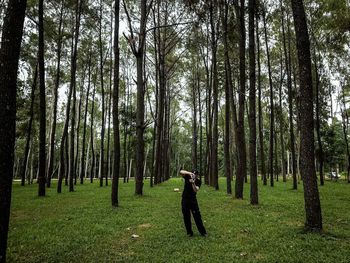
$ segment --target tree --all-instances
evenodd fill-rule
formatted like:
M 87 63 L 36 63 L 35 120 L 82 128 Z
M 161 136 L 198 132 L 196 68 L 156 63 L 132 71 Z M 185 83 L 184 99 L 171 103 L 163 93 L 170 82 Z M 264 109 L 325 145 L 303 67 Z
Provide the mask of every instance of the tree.
M 316 91 L 315 89 L 316 95 L 316 129 L 318 148 L 318 152 L 319 166 L 320 186 L 324 185 L 324 158 L 323 147 L 321 137 L 320 110 L 321 112 L 320 97 L 320 77 L 318 71 L 319 71 L 318 66 L 318 60 L 317 60 L 315 48 L 314 49 L 314 60 L 315 80 L 315 85 Z
M 88 105 L 90 92 L 91 84 L 91 50 L 89 51 L 88 66 L 88 85 L 86 95 L 85 103 L 84 118 L 83 129 L 82 148 L 81 160 L 80 169 L 80 183 L 83 184 L 86 171 L 85 168 L 85 149 L 86 139 L 87 123 Z
M 224 48 L 225 68 L 225 143 L 224 147 L 225 169 L 225 173 L 227 185 L 227 194 L 232 194 L 231 178 L 230 151 L 230 103 L 231 105 L 230 99 L 232 91 L 232 86 L 230 62 L 229 57 L 228 42 L 227 38 L 228 32 L 228 4 L 226 0 L 224 2 L 224 9 L 222 13 L 223 35 Z
M 0 263 L 6 262 L 6 253 L 8 233 L 12 187 L 15 137 L 16 115 L 16 101 L 17 79 L 18 64 L 22 37 L 23 33 L 23 27 L 27 2 L 26 0 L 9 0 L 3 22 L 0 55 L 0 108 L 2 109 L 0 112 L 0 193 L 1 191 L 0 200 Z
M 258 12 L 256 12 L 256 35 L 257 51 L 257 55 L 258 77 L 258 113 L 259 127 L 258 125 L 259 133 L 259 147 L 261 171 L 261 175 L 263 182 L 264 186 L 265 185 L 267 184 L 267 180 L 265 166 L 265 158 L 264 145 L 263 126 L 263 122 L 262 103 L 262 99 L 261 72 L 260 51 L 259 26 L 259 19 Z
M 55 158 L 54 156 L 55 152 L 54 149 L 57 119 L 57 111 L 58 93 L 58 89 L 60 84 L 61 68 L 61 60 L 62 52 L 63 38 L 62 34 L 63 28 L 63 9 L 64 5 L 62 0 L 61 3 L 60 15 L 58 31 L 57 52 L 57 64 L 56 71 L 55 84 L 53 88 L 52 114 L 52 119 L 50 135 L 49 144 L 49 154 L 47 174 L 47 187 L 50 188 L 51 186 L 51 179 L 53 172 L 54 162 Z
M 35 91 L 37 84 L 38 70 L 38 66 L 36 63 L 35 69 L 34 76 L 31 93 L 30 115 L 30 117 L 27 130 L 26 143 L 24 155 L 23 167 L 21 173 L 21 185 L 24 186 L 25 184 L 28 160 L 29 155 L 30 145 L 32 130 L 34 115 L 34 105 L 35 95 Z
M 74 182 L 73 180 L 75 176 L 75 160 L 74 162 L 75 157 L 74 153 L 75 153 L 74 147 L 75 143 L 74 137 L 75 129 L 76 107 L 76 79 L 78 48 L 79 37 L 80 23 L 81 13 L 83 0 L 76 0 L 75 5 L 75 19 L 74 34 L 74 38 L 71 59 L 71 63 L 70 90 L 72 90 L 73 96 L 72 107 L 71 122 L 71 126 L 69 154 L 69 170 L 68 174 L 69 178 L 69 191 L 72 192 L 74 191 Z
M 119 95 L 119 32 L 119 16 L 120 2 L 119 0 L 115 0 L 115 9 L 114 32 L 114 68 L 113 91 L 113 121 L 114 143 L 113 147 L 114 151 L 114 160 L 113 164 L 114 164 L 112 184 L 112 194 L 111 192 L 112 206 L 117 207 L 119 203 L 118 200 L 118 186 L 119 182 L 120 162 L 120 149 L 119 126 L 119 113 L 118 109 Z
M 218 80 L 217 57 L 217 39 L 216 35 L 218 30 L 215 28 L 215 24 L 214 17 L 217 12 L 216 4 L 215 6 L 212 1 L 210 1 L 210 5 L 209 9 L 210 15 L 211 37 L 212 65 L 212 74 L 213 104 L 212 109 L 213 113 L 212 114 L 213 118 L 212 131 L 212 144 L 211 163 L 210 168 L 211 166 L 211 185 L 217 190 L 219 189 L 218 178 L 218 95 L 218 84 L 219 86 Z
M 256 148 L 256 89 L 255 85 L 256 79 L 255 49 L 255 36 L 254 32 L 255 24 L 254 22 L 256 6 L 255 0 L 249 0 L 248 4 L 249 16 L 249 138 L 250 174 L 250 181 L 251 185 L 250 192 L 250 204 L 254 205 L 258 204 L 258 196 L 257 173 Z
M 269 165 L 270 185 L 274 187 L 274 140 L 274 100 L 273 87 L 272 80 L 271 65 L 270 52 L 269 48 L 267 32 L 266 19 L 266 11 L 264 6 L 263 15 L 264 32 L 265 40 L 266 52 L 268 68 L 268 73 L 270 92 L 270 125 L 269 152 Z M 265 185 L 265 180 L 264 183 Z
M 93 179 L 95 174 L 95 162 L 96 156 L 95 158 L 94 143 L 94 118 L 95 102 L 96 84 L 96 75 L 98 74 L 95 74 L 93 83 L 94 85 L 93 90 L 92 103 L 92 107 L 90 117 L 90 137 L 91 153 L 92 157 L 90 171 L 90 183 L 93 183 Z
M 291 38 L 288 12 L 287 15 L 287 28 L 288 46 L 288 50 L 287 48 L 284 21 L 285 23 L 284 16 L 284 10 L 282 6 L 282 25 L 283 47 L 285 60 L 285 64 L 287 73 L 287 82 L 288 104 L 289 122 L 290 144 L 292 167 L 293 189 L 297 189 L 296 163 L 295 144 L 294 129 L 293 116 L 294 118 L 293 107 L 292 81 L 291 53 Z
M 321 208 L 315 170 L 314 138 L 313 119 L 313 91 L 311 66 L 310 43 L 307 27 L 306 18 L 303 1 L 301 0 L 291 0 L 292 6 L 296 36 L 296 43 L 298 54 L 300 89 L 300 155 L 301 160 L 300 167 L 301 174 L 303 181 L 306 217 L 305 228 L 308 230 L 313 230 L 318 231 L 322 230 L 322 221 Z
M 147 5 L 147 0 L 141 0 L 140 4 L 140 8 L 141 12 L 140 21 L 138 41 L 138 45 L 136 45 L 136 39 L 134 36 L 134 32 L 131 23 L 131 19 L 126 6 L 125 1 L 123 1 L 125 11 L 127 15 L 129 26 L 130 34 L 130 38 L 125 36 L 129 43 L 132 51 L 136 59 L 137 71 L 137 100 L 136 129 L 137 137 L 136 156 L 135 195 L 143 195 L 143 185 L 144 163 L 145 156 L 144 145 L 144 136 L 145 124 L 144 120 L 145 110 L 145 104 L 144 97 L 145 93 L 144 72 L 144 55 L 146 39 L 146 25 L 147 19 L 152 2 Z
M 245 22 L 244 16 L 245 14 L 244 8 L 245 0 L 240 0 L 240 6 L 237 12 L 239 20 L 239 30 L 240 34 L 239 41 L 239 94 L 239 104 L 237 134 L 236 132 L 237 140 L 236 139 L 237 145 L 238 164 L 236 177 L 235 192 L 235 197 L 238 199 L 243 199 L 243 191 L 244 179 L 246 176 L 246 149 L 245 140 L 244 123 L 245 101 L 245 86 L 246 82 L 245 71 L 245 39 L 246 41 Z
M 44 51 L 44 31 L 43 4 L 43 0 L 39 0 L 39 47 L 38 54 L 39 76 L 40 100 L 40 110 L 39 114 L 40 124 L 39 147 L 39 168 L 38 181 L 39 185 L 38 194 L 40 196 L 45 196 L 46 178 L 46 105 L 45 82 L 45 74 Z
M 104 64 L 102 36 L 102 28 L 103 4 L 102 0 L 100 0 L 100 8 L 99 29 L 99 45 L 100 67 L 100 78 L 102 98 L 102 123 L 101 127 L 100 158 L 99 173 L 100 183 L 100 187 L 104 186 L 103 185 L 103 178 L 105 175 L 105 165 L 104 150 L 105 128 L 105 101 L 104 80 Z

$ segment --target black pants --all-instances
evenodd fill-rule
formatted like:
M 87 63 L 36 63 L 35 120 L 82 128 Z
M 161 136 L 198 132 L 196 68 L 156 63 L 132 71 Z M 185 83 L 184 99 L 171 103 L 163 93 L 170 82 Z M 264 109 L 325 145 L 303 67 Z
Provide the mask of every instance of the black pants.
M 188 234 L 192 235 L 193 233 L 191 223 L 191 211 L 197 227 L 201 235 L 205 235 L 206 233 L 205 227 L 204 227 L 199 209 L 198 203 L 196 198 L 190 198 L 192 199 L 186 198 L 182 198 L 182 210 L 184 222 L 186 229 Z

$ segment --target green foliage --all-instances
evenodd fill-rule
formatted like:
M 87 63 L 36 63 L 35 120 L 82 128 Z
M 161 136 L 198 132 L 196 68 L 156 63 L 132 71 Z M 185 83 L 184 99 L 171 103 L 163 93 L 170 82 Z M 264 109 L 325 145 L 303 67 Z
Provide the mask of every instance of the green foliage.
M 341 168 L 346 167 L 346 148 L 344 143 L 342 125 L 340 121 L 334 118 L 332 123 L 328 127 L 328 125 L 323 128 L 322 136 L 324 147 L 324 152 L 326 164 L 329 165 L 329 170 L 335 170 L 337 164 L 339 164 Z

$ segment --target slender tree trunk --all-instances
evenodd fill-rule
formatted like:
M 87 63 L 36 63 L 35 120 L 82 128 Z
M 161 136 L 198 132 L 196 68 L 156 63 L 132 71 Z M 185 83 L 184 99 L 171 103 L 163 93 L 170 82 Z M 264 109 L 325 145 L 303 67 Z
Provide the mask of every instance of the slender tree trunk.
M 245 2 L 244 0 L 240 0 L 240 5 L 239 12 L 239 28 L 240 32 L 239 47 L 240 66 L 239 67 L 240 81 L 239 86 L 239 104 L 237 134 L 236 134 L 238 162 L 236 178 L 235 191 L 235 197 L 238 199 L 243 199 L 243 192 L 244 180 L 246 176 L 246 150 L 245 139 L 244 122 L 245 100 L 245 85 L 246 81 L 245 72 L 246 67 L 245 64 L 245 43 L 246 37 L 244 16 L 245 16 L 244 6 Z
M 104 186 L 103 185 L 103 179 L 105 175 L 104 150 L 105 126 L 105 100 L 104 83 L 103 72 L 104 68 L 103 55 L 102 32 L 102 15 L 103 17 L 102 8 L 102 0 L 100 2 L 100 8 L 99 29 L 99 44 L 100 66 L 100 79 L 102 95 L 102 122 L 101 129 L 100 160 L 99 169 L 100 187 Z
M 65 159 L 67 163 L 66 167 L 65 168 L 65 186 L 68 186 L 68 182 L 69 168 L 70 159 L 69 158 L 69 140 L 68 135 L 69 135 L 68 131 L 69 123 L 70 120 L 68 118 L 67 123 L 67 134 L 65 138 L 65 149 L 64 147 L 65 153 Z M 73 92 L 73 89 L 70 97 L 71 99 Z
M 38 53 L 39 75 L 39 80 L 40 96 L 39 94 L 40 102 L 40 107 L 39 118 L 40 122 L 39 135 L 39 168 L 38 181 L 39 185 L 38 194 L 40 196 L 45 196 L 46 178 L 46 133 L 46 105 L 45 82 L 45 75 L 44 52 L 44 41 L 43 6 L 43 0 L 39 0 L 39 49 Z
M 94 102 L 95 98 L 96 86 L 96 78 L 95 76 L 94 84 L 92 102 L 92 106 L 90 118 L 91 119 L 90 126 L 90 136 L 91 150 L 92 158 L 90 170 L 90 183 L 93 183 L 93 179 L 95 174 L 95 161 L 94 142 L 94 131 L 93 127 L 94 123 L 94 108 L 95 104 Z
M 32 153 L 33 141 L 31 141 L 29 147 L 28 157 L 27 162 L 27 171 L 25 175 L 26 176 L 27 184 L 31 184 L 30 176 L 31 174 L 31 169 L 29 169 L 30 165 L 32 165 L 32 158 L 33 160 L 32 155 L 33 155 Z
M 143 195 L 143 176 L 144 154 L 144 94 L 143 71 L 143 55 L 138 54 L 137 59 L 137 103 L 136 126 L 137 139 L 136 156 L 136 174 L 135 178 L 136 182 L 135 189 L 135 194 L 139 195 Z
M 71 59 L 71 70 L 70 85 L 70 89 L 72 89 L 73 97 L 72 105 L 71 124 L 70 142 L 69 155 L 70 156 L 69 161 L 69 170 L 68 174 L 69 178 L 69 191 L 72 192 L 74 191 L 75 163 L 74 159 L 75 155 L 74 156 L 75 151 L 74 147 L 75 141 L 74 137 L 75 131 L 76 105 L 76 81 L 77 61 L 78 45 L 79 39 L 80 21 L 82 5 L 83 0 L 76 0 L 75 7 L 75 28 L 73 46 L 73 53 Z
M 31 93 L 30 115 L 30 117 L 27 130 L 26 142 L 23 165 L 21 172 L 21 186 L 25 185 L 26 174 L 28 165 L 28 160 L 30 145 L 32 129 L 34 116 L 34 107 L 35 95 L 35 91 L 37 84 L 38 70 L 38 66 L 36 63 L 35 69 L 34 76 Z
M 106 172 L 105 185 L 108 186 L 108 179 L 110 175 L 110 162 L 111 158 L 110 149 L 110 134 L 111 116 L 111 106 L 112 88 L 112 80 L 110 82 L 109 88 L 108 107 L 108 120 L 107 139 L 107 146 L 106 153 L 107 151 L 106 166 Z M 112 73 L 111 73 L 110 77 L 112 78 Z M 112 69 L 110 70 L 112 71 Z
M 157 138 L 158 116 L 159 98 L 158 100 L 159 92 L 159 41 L 158 28 L 155 27 L 153 31 L 154 48 L 155 70 L 155 98 L 156 98 L 155 102 L 155 106 L 154 123 L 152 135 L 153 138 L 152 143 L 152 169 L 150 177 L 150 187 L 153 187 L 154 183 L 154 179 L 157 178 L 156 173 L 155 175 L 156 169 L 156 147 L 158 147 L 156 144 Z M 153 19 L 154 25 L 157 25 L 157 21 L 156 18 L 158 18 L 158 24 L 159 22 L 159 2 L 158 0 L 156 6 L 157 10 L 157 14 L 153 8 Z
M 78 184 L 77 183 L 77 178 L 80 172 L 78 167 L 79 153 L 79 144 L 80 130 L 81 114 L 82 100 L 84 96 L 83 92 L 83 88 L 85 80 L 85 71 L 83 77 L 82 82 L 80 96 L 78 106 L 78 114 L 77 119 L 78 117 L 76 132 L 76 151 L 75 155 L 74 174 L 74 185 Z
M 166 101 L 165 106 L 165 113 L 164 132 L 164 136 L 163 134 L 164 142 L 164 152 L 165 160 L 163 166 L 163 181 L 167 180 L 170 176 L 169 177 L 170 169 L 170 146 L 171 148 L 170 141 L 170 103 L 171 97 L 168 90 L 166 97 L 165 96 Z
M 280 73 L 281 77 L 279 87 L 279 126 L 281 150 L 281 172 L 283 180 L 283 183 L 287 181 L 286 173 L 286 169 L 285 165 L 286 161 L 285 154 L 284 133 L 284 126 L 283 109 L 282 98 L 283 90 L 282 92 L 283 82 L 283 77 L 284 79 L 283 72 L 283 61 L 282 52 L 281 54 L 280 64 L 280 68 L 281 72 Z
M 200 143 L 199 156 L 199 166 L 200 180 L 202 180 L 203 162 L 203 138 L 202 119 L 202 107 L 201 96 L 200 79 L 199 64 L 199 60 L 198 58 L 197 65 L 197 91 L 198 97 L 199 123 L 199 129 L 200 136 L 199 134 L 200 140 L 199 138 Z
M 263 185 L 267 185 L 267 180 L 265 166 L 265 157 L 264 146 L 263 125 L 263 119 L 262 106 L 261 77 L 261 72 L 260 55 L 260 51 L 259 26 L 259 22 L 258 15 L 256 15 L 256 32 L 257 54 L 258 76 L 258 103 L 259 135 L 259 151 L 260 155 L 261 171 L 261 176 L 263 181 Z
M 232 83 L 230 75 L 231 73 L 230 67 L 230 63 L 228 51 L 227 35 L 228 29 L 227 23 L 228 11 L 228 4 L 226 0 L 224 2 L 224 12 L 222 13 L 223 33 L 224 48 L 225 64 L 225 142 L 224 146 L 225 172 L 227 188 L 227 194 L 232 194 L 231 178 L 230 151 L 230 92 L 232 92 Z
M 0 263 L 6 263 L 6 253 L 8 233 L 12 187 L 14 156 L 15 137 L 16 115 L 16 98 L 17 80 L 18 62 L 19 60 L 26 6 L 27 1 L 23 0 L 9 0 L 7 4 L 7 9 L 3 21 L 0 54 L 0 144 L 0 232 Z
M 162 172 L 162 167 L 164 164 L 164 155 L 163 149 L 164 151 L 164 145 L 162 145 L 164 130 L 165 93 L 166 92 L 165 69 L 165 49 L 164 34 L 161 34 L 160 30 L 158 29 L 156 34 L 158 42 L 158 63 L 156 71 L 159 79 L 158 88 L 157 105 L 156 132 L 155 131 L 156 137 L 156 142 L 154 168 L 155 177 L 154 180 L 154 184 L 159 184 L 161 181 Z M 158 23 L 160 23 L 159 6 L 159 0 L 157 3 L 157 11 Z M 165 19 L 164 24 L 167 20 Z
M 270 135 L 269 156 L 269 165 L 270 185 L 274 187 L 274 166 L 273 162 L 274 156 L 274 145 L 273 141 L 274 137 L 274 99 L 272 79 L 271 66 L 270 57 L 270 53 L 269 49 L 267 32 L 266 21 L 266 10 L 264 10 L 263 17 L 264 30 L 265 42 L 267 59 L 268 67 L 269 82 L 270 90 Z
M 193 80 L 194 78 L 192 85 L 192 109 L 193 111 L 192 124 L 192 164 L 194 169 L 198 169 L 198 165 L 197 156 L 198 156 L 197 149 L 198 136 L 197 127 L 197 103 L 196 87 L 195 72 L 193 72 Z
M 211 112 L 211 86 L 210 73 L 208 63 L 209 59 L 208 58 L 208 49 L 207 52 L 207 56 L 204 52 L 204 50 L 200 49 L 200 51 L 203 62 L 205 68 L 206 78 L 206 87 L 205 92 L 206 96 L 205 100 L 206 110 L 205 121 L 206 142 L 205 159 L 206 168 L 204 174 L 204 180 L 205 184 L 209 185 L 210 183 L 210 166 L 211 156 L 210 158 L 211 153 L 210 149 L 211 145 Z M 209 44 L 208 36 L 207 34 L 206 42 L 206 46 L 210 45 Z
M 287 24 L 288 46 L 288 55 L 287 52 L 286 43 L 284 31 L 284 26 L 282 26 L 283 31 L 283 36 L 284 50 L 286 62 L 287 77 L 288 97 L 289 124 L 290 142 L 291 155 L 292 167 L 293 187 L 296 191 L 297 188 L 296 161 L 295 145 L 294 128 L 294 124 L 293 119 L 294 115 L 293 110 L 293 104 L 292 81 L 292 77 L 291 54 L 291 36 L 290 32 L 289 17 L 287 13 Z M 282 13 L 282 18 L 284 18 L 284 16 Z M 283 24 L 284 23 L 284 19 L 282 19 Z
M 211 165 L 211 176 L 212 180 L 211 185 L 217 190 L 219 189 L 218 178 L 218 81 L 217 58 L 217 46 L 216 31 L 214 23 L 214 12 L 217 13 L 215 5 L 213 5 L 213 1 L 211 1 L 210 8 L 210 14 L 211 36 L 212 62 L 212 70 L 213 70 L 212 74 L 213 96 L 213 115 L 212 138 L 212 149 L 211 147 L 212 152 L 211 156 L 212 160 Z
M 144 154 L 145 156 L 144 147 L 144 131 L 145 127 L 144 120 L 144 113 L 145 109 L 144 100 L 145 88 L 143 72 L 144 68 L 143 66 L 144 62 L 144 54 L 146 37 L 146 33 L 147 7 L 146 0 L 141 0 L 140 5 L 141 10 L 140 27 L 139 44 L 137 52 L 135 55 L 136 56 L 137 76 L 137 99 L 136 122 L 137 145 L 136 150 L 136 169 L 135 182 L 136 180 L 135 189 L 135 195 L 143 195 L 143 178 Z
M 91 82 L 91 52 L 89 53 L 88 68 L 88 84 L 85 102 L 84 118 L 83 131 L 82 146 L 80 172 L 80 184 L 83 184 L 86 171 L 85 168 L 85 151 L 86 137 L 87 121 L 88 105 L 90 92 Z
M 273 137 L 274 143 L 274 166 L 275 176 L 277 183 L 279 180 L 279 175 L 278 158 L 278 146 L 277 139 L 278 137 L 277 128 L 275 125 L 274 129 L 275 127 L 274 134 L 274 139 Z M 276 108 L 275 109 L 276 111 Z
M 54 152 L 55 144 L 56 127 L 57 119 L 57 110 L 58 94 L 58 90 L 60 83 L 60 74 L 62 47 L 62 41 L 63 19 L 63 7 L 64 9 L 63 1 L 61 1 L 61 5 L 60 16 L 58 31 L 57 54 L 57 64 L 56 71 L 55 84 L 53 88 L 52 114 L 52 119 L 50 135 L 49 150 L 49 154 L 47 174 L 47 187 L 50 188 L 51 186 L 51 178 L 53 174 L 53 170 L 55 157 L 55 150 Z
M 320 92 L 319 90 L 320 86 L 320 82 L 318 70 L 316 52 L 314 47 L 314 60 L 315 58 L 314 65 L 315 73 L 316 103 L 316 128 L 318 147 L 318 153 L 319 167 L 320 185 L 323 186 L 324 184 L 324 156 L 322 142 L 321 138 L 320 123 L 320 101 L 319 103 L 320 97 Z
M 108 105 L 108 122 L 107 141 L 107 152 L 106 171 L 106 178 L 105 183 L 107 187 L 108 185 L 108 178 L 111 174 L 110 173 L 110 163 L 111 159 L 110 148 L 110 130 L 111 120 L 111 116 L 112 88 L 112 79 L 113 67 L 111 63 L 110 65 L 109 86 Z M 113 11 L 111 8 L 111 35 L 110 44 L 111 48 L 110 52 L 110 56 L 111 60 L 113 56 L 113 49 L 112 51 L 113 44 L 113 40 L 112 36 L 113 32 Z
M 347 129 L 349 121 L 349 119 L 346 108 L 346 103 L 345 98 L 344 89 L 342 86 L 342 101 L 344 109 L 345 110 L 341 110 L 342 118 L 342 123 L 344 139 L 346 147 L 347 159 L 347 178 L 349 184 L 350 182 L 350 152 L 348 138 L 348 134 Z
M 311 67 L 310 44 L 304 7 L 302 0 L 292 0 L 292 6 L 296 36 L 296 41 L 298 53 L 300 88 L 300 108 L 301 140 L 300 147 L 301 159 L 300 168 L 303 181 L 306 216 L 306 220 L 305 225 L 306 229 L 318 231 L 322 230 L 322 221 L 321 208 L 317 183 L 315 170 L 314 155 L 314 140 L 313 117 L 313 92 Z
M 120 2 L 119 0 L 115 0 L 115 10 L 114 33 L 114 63 L 113 96 L 113 121 L 114 143 L 114 159 L 113 166 L 114 166 L 113 170 L 112 189 L 111 198 L 113 207 L 117 207 L 119 203 L 118 200 L 118 186 L 119 182 L 120 162 L 120 149 L 119 126 L 119 114 L 118 110 L 119 96 L 119 32 L 119 14 Z
M 258 194 L 257 171 L 256 148 L 256 86 L 255 88 L 256 80 L 256 75 L 255 52 L 255 38 L 254 33 L 255 23 L 254 23 L 256 3 L 255 0 L 249 0 L 248 6 L 249 12 L 249 140 L 250 170 L 250 182 L 251 186 L 250 191 L 250 204 L 254 205 L 258 204 Z
M 127 151 L 127 147 L 128 129 L 128 124 L 126 120 L 124 122 L 124 142 L 123 144 L 124 148 L 123 152 L 124 160 L 124 175 L 123 182 L 126 183 L 126 181 L 128 174 L 128 168 Z M 125 87 L 126 91 L 127 94 L 125 95 L 126 99 L 126 104 L 125 111 L 126 115 L 128 115 L 129 103 L 129 86 L 127 82 Z

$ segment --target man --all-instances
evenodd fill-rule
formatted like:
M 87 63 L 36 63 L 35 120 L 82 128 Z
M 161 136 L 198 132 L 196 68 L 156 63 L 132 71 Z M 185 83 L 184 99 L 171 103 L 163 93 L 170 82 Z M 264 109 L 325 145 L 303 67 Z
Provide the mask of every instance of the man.
M 191 211 L 198 230 L 202 236 L 206 236 L 207 233 L 203 224 L 196 196 L 197 191 L 198 192 L 201 185 L 201 181 L 198 177 L 198 171 L 189 172 L 185 170 L 180 170 L 180 173 L 183 177 L 185 181 L 184 188 L 182 196 L 182 211 L 187 234 L 191 238 L 193 234 L 191 223 Z

